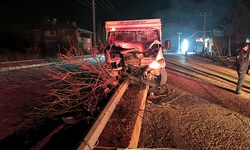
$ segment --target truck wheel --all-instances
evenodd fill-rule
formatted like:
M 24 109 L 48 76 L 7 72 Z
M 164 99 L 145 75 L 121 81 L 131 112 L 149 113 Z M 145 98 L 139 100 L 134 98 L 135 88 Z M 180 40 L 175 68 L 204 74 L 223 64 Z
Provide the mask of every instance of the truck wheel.
M 163 68 L 161 69 L 161 73 L 159 76 L 158 75 L 156 79 L 155 77 L 155 81 L 159 84 L 165 84 L 167 81 L 167 73 L 165 68 Z

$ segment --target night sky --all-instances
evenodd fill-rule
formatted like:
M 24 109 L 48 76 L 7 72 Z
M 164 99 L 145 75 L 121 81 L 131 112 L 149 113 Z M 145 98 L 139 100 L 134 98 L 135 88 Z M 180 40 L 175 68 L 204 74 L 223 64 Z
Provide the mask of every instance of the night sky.
M 121 20 L 140 19 L 161 18 L 163 27 L 163 40 L 168 38 L 170 34 L 176 36 L 176 32 L 182 32 L 186 34 L 185 36 L 191 36 L 196 30 L 203 30 L 204 21 L 204 17 L 199 14 L 210 13 L 213 15 L 207 17 L 206 29 L 209 30 L 221 27 L 223 17 L 225 17 L 231 8 L 236 7 L 239 0 L 95 0 L 96 4 L 96 24 L 103 26 L 105 21 L 112 20 Z M 0 23 L 12 23 L 16 24 L 37 23 L 43 21 L 45 15 L 46 16 L 51 19 L 56 18 L 58 22 L 76 21 L 78 27 L 92 31 L 93 30 L 92 11 L 90 4 L 92 4 L 92 0 L 20 0 L 8 0 L 0 2 Z M 250 2 L 246 0 L 242 0 L 243 3 L 249 6 Z

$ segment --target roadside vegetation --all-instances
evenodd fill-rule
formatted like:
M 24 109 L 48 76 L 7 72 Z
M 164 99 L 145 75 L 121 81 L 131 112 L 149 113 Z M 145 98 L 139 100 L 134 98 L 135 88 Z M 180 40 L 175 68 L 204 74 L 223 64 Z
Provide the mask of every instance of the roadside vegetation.
M 33 111 L 27 114 L 30 117 L 37 123 L 47 118 L 52 118 L 56 116 L 66 117 L 69 116 L 73 116 L 78 119 L 78 121 L 84 120 L 88 120 L 92 119 L 94 115 L 98 112 L 105 103 L 109 95 L 119 84 L 119 80 L 111 75 L 104 65 L 104 57 L 101 55 L 96 56 L 96 50 L 92 46 L 90 51 L 90 55 L 86 56 L 82 50 L 78 48 L 77 44 L 70 40 L 70 49 L 68 50 L 65 49 L 66 53 L 64 54 L 59 52 L 57 55 L 60 63 L 55 63 L 55 69 L 50 70 L 49 77 L 46 81 L 50 81 L 50 84 L 53 88 L 49 90 L 44 102 L 43 100 L 40 105 L 34 107 Z M 103 54 L 104 47 L 102 44 L 101 54 Z M 64 67 L 70 64 L 70 67 Z
M 42 53 L 34 53 L 28 52 L 22 53 L 13 51 L 3 50 L 4 51 L 1 55 L 0 53 L 0 62 L 14 61 L 29 60 L 38 59 L 42 59 L 43 57 L 42 58 Z

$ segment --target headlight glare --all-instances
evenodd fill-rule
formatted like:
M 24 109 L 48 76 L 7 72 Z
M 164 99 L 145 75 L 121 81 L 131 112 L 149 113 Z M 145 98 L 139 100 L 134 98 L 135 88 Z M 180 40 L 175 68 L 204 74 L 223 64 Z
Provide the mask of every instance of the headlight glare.
M 159 68 L 160 64 L 157 62 L 155 61 L 150 64 L 150 68 Z
M 165 65 L 165 63 L 164 59 L 160 59 L 160 60 L 152 62 L 150 65 L 150 68 L 154 69 L 159 68 L 160 68 Z

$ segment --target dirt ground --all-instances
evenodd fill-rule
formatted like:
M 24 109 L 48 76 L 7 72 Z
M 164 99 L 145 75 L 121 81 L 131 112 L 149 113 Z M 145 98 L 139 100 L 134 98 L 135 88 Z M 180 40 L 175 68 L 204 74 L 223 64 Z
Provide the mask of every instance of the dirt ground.
M 143 122 L 138 147 L 141 148 L 172 148 L 190 150 L 197 150 L 208 149 L 219 150 L 224 149 L 243 150 L 250 149 L 250 120 L 249 118 L 215 104 L 208 101 L 192 95 L 186 92 L 167 84 L 157 89 L 152 89 L 148 92 L 155 92 L 155 95 L 147 97 L 147 103 L 143 119 Z
M 130 79 L 130 83 L 127 89 L 119 102 L 101 134 L 98 140 L 98 145 L 95 150 L 97 150 L 103 147 L 110 147 L 125 148 L 129 146 L 130 142 L 133 132 L 136 120 L 136 118 L 140 110 L 141 98 L 137 98 L 140 97 L 140 90 L 144 90 L 145 89 L 145 85 L 135 81 L 131 80 Z

